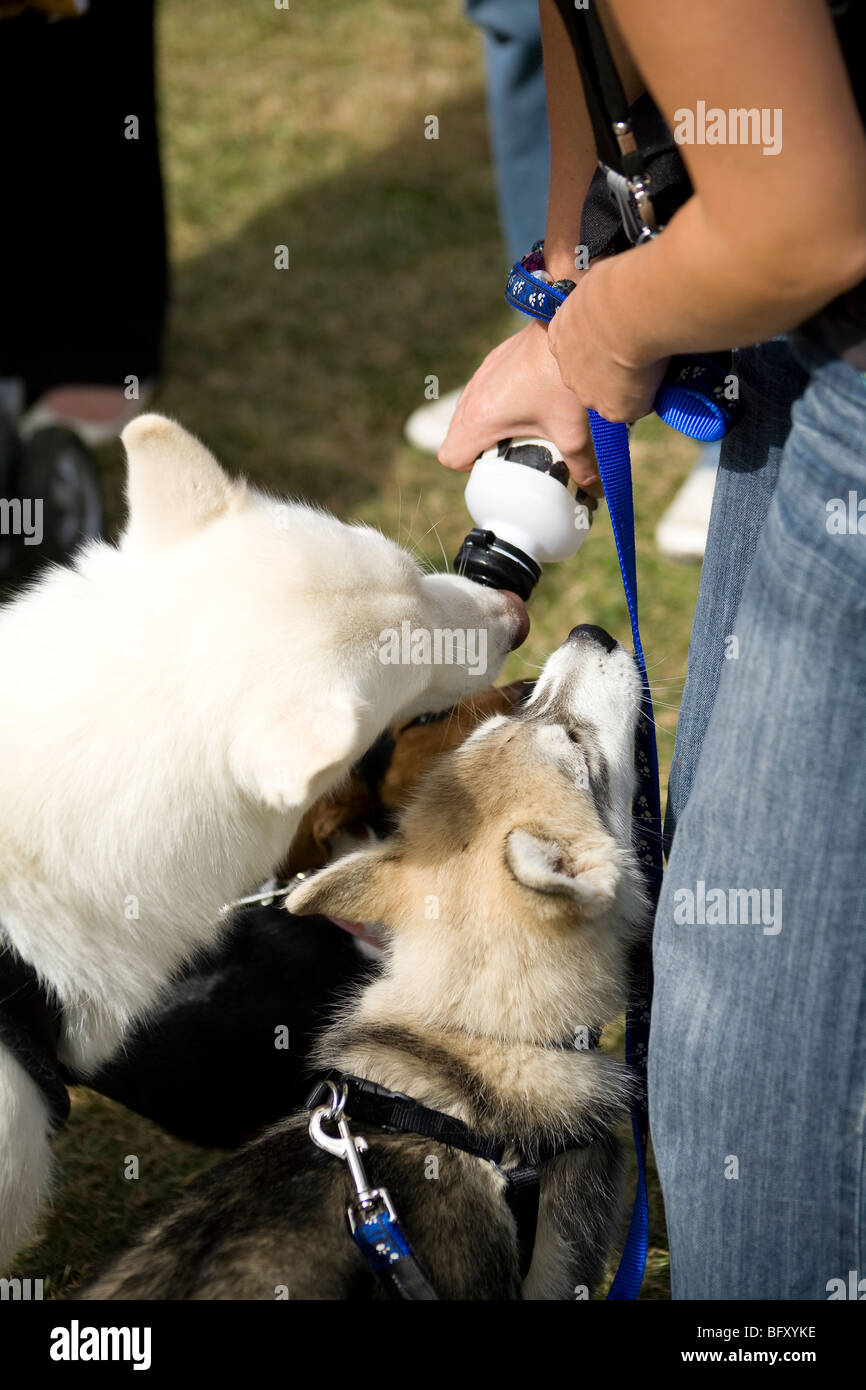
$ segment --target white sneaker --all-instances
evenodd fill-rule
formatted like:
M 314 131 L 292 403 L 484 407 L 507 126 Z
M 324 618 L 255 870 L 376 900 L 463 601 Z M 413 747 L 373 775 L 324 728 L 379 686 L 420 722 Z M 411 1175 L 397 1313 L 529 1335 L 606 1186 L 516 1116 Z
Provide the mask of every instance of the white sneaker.
M 408 443 L 420 451 L 436 455 L 445 439 L 455 412 L 463 387 L 446 394 L 419 407 L 408 418 L 404 427 L 404 435 Z
M 718 463 L 719 444 L 704 446 L 697 462 L 658 523 L 655 532 L 656 543 L 660 552 L 668 558 L 683 562 L 699 563 L 704 558 Z

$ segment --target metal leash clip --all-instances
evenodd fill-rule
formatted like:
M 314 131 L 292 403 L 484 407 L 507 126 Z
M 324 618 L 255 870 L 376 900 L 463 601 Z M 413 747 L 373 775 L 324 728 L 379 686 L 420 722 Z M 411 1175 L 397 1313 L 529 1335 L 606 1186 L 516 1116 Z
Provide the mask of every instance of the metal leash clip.
M 653 238 L 657 233 L 656 219 L 648 185 L 648 177 L 633 176 L 629 178 L 603 164 L 608 188 L 617 206 L 623 226 L 629 241 L 635 246 Z
M 272 905 L 278 897 L 287 895 L 291 889 L 308 876 L 307 871 L 299 871 L 293 875 L 291 879 L 282 881 L 272 877 L 266 881 L 258 892 L 238 898 L 221 906 L 219 916 L 224 917 L 236 908 L 258 904 L 264 907 Z
M 309 1124 L 309 1134 L 314 1143 L 324 1151 L 346 1162 L 355 1190 L 355 1198 L 347 1204 L 347 1218 L 351 1233 L 355 1238 L 359 1226 L 369 1221 L 378 1210 L 384 1209 L 391 1221 L 396 1222 L 397 1216 L 386 1188 L 374 1188 L 370 1186 L 360 1155 L 368 1150 L 367 1141 L 361 1136 L 353 1136 L 344 1112 L 347 1098 L 347 1089 L 344 1084 L 339 1090 L 334 1082 L 327 1080 L 323 1083 L 331 1090 L 332 1099 L 330 1103 L 316 1107 L 312 1112 Z M 324 1128 L 324 1123 L 337 1124 L 338 1135 L 329 1134 Z

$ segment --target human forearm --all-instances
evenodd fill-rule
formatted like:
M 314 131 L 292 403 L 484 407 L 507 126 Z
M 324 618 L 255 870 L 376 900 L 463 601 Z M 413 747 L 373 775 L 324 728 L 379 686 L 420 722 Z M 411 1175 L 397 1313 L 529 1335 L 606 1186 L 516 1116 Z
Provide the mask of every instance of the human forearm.
M 638 367 L 678 353 L 719 350 L 758 341 L 794 327 L 866 275 L 866 236 L 838 227 L 795 237 L 781 228 L 755 229 L 754 246 L 748 232 L 715 224 L 697 195 L 672 220 L 661 237 L 607 262 L 594 284 L 580 287 L 594 296 L 593 314 L 617 321 L 619 346 L 623 364 Z
M 579 279 L 582 272 L 575 268 L 575 249 L 578 244 L 582 206 L 597 165 L 597 154 L 590 119 L 584 98 L 580 73 L 570 40 L 555 0 L 539 0 L 551 149 L 550 184 L 545 244 L 546 267 L 555 278 Z M 633 102 L 644 89 L 644 84 L 625 47 L 607 5 L 595 0 L 628 102 Z
M 641 363 L 676 352 L 744 345 L 790 328 L 866 275 L 866 142 L 823 0 L 767 0 L 758 8 L 748 0 L 730 0 L 725 24 L 718 26 L 715 0 L 656 0 L 650 8 L 641 0 L 612 0 L 612 7 L 672 130 L 683 112 L 695 111 L 700 101 L 724 113 L 760 109 L 772 116 L 778 139 L 774 152 L 754 140 L 692 141 L 680 145 L 696 192 L 655 243 L 623 255 L 603 288 L 622 335 L 622 352 Z
M 545 262 L 554 279 L 580 277 L 574 265 L 582 205 L 596 165 L 595 146 L 576 62 L 565 27 L 554 0 L 539 0 L 551 151 L 549 192 L 545 240 Z
M 588 405 L 610 420 L 634 420 L 649 412 L 669 355 L 744 346 L 792 328 L 866 276 L 866 140 L 828 13 L 821 0 L 729 0 L 725 23 L 719 26 L 716 0 L 611 0 L 630 50 L 640 54 L 642 71 L 662 113 L 674 131 L 682 118 L 710 108 L 738 121 L 732 139 L 693 138 L 680 146 L 696 192 L 656 239 L 594 266 L 557 314 L 546 336 L 564 382 Z M 738 119 L 751 113 L 773 121 L 774 141 L 755 138 L 751 122 L 744 136 Z

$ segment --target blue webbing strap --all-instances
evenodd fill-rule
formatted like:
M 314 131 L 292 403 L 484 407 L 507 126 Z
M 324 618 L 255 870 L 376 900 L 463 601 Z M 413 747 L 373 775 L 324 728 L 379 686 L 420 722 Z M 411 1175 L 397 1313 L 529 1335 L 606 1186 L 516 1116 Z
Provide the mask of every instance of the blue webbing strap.
M 740 412 L 739 398 L 729 399 L 730 365 L 719 358 L 696 354 L 687 358 L 679 357 L 672 359 L 654 401 L 654 409 L 661 419 L 672 428 L 700 442 L 716 442 L 726 434 L 736 421 Z M 506 283 L 505 298 L 516 310 L 548 324 L 571 292 L 567 281 L 548 284 L 532 272 L 543 265 L 542 243 L 537 243 L 531 252 L 511 268 Z
M 627 425 L 610 423 L 590 409 L 589 417 L 597 460 L 609 510 L 631 624 L 635 657 L 641 674 L 643 693 L 635 740 L 636 788 L 632 808 L 634 848 L 646 879 L 651 908 L 655 908 L 662 877 L 661 818 L 656 741 L 651 696 L 639 632 L 633 502 L 628 433 Z M 635 1073 L 640 1088 L 632 1108 L 632 1124 L 637 1160 L 637 1189 L 625 1246 L 607 1298 L 611 1300 L 636 1300 L 643 1280 L 648 1244 L 648 1206 L 646 1172 L 648 1117 L 646 1085 L 652 973 L 650 942 L 635 952 L 626 1018 L 626 1061 Z
M 633 843 L 645 876 L 650 909 L 654 912 L 662 880 L 662 846 L 658 764 L 652 703 L 639 631 L 633 503 L 628 428 L 625 424 L 611 423 L 589 409 L 591 431 L 614 534 L 632 630 L 634 651 L 641 676 L 643 692 L 635 739 L 636 788 L 632 807 Z M 648 1242 L 648 1208 L 646 1174 L 648 1115 L 646 1082 L 652 984 L 651 946 L 649 942 L 633 953 L 629 1000 L 626 1012 L 626 1060 L 638 1080 L 639 1092 L 631 1111 L 637 1162 L 637 1189 L 627 1239 L 619 1265 L 607 1297 L 613 1300 L 632 1300 L 638 1297 L 645 1267 Z M 740 402 L 728 400 L 726 367 L 714 358 L 674 359 L 654 402 L 658 415 L 673 428 L 704 442 L 722 438 L 737 420 Z M 529 254 L 511 268 L 506 287 L 507 302 L 529 316 L 549 323 L 569 294 L 568 282 L 546 283 L 533 272 L 543 267 L 543 243 L 537 243 Z

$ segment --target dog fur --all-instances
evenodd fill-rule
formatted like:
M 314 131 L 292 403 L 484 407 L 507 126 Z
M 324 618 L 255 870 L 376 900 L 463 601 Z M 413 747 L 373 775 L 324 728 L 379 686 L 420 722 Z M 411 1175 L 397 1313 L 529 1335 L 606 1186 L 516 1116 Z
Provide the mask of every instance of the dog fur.
M 144 1018 L 129 1030 L 112 1058 L 87 1079 L 89 1087 L 148 1117 L 172 1133 L 200 1145 L 234 1149 L 302 1103 L 309 1089 L 310 1050 L 340 999 L 362 987 L 371 961 L 368 945 L 323 917 L 287 917 L 281 907 L 257 904 L 239 910 L 225 936 L 187 965 Z M 277 878 L 322 867 L 340 852 L 392 833 L 401 810 L 424 771 L 447 749 L 458 746 L 483 719 L 495 713 L 509 712 L 532 692 L 531 681 L 486 689 L 442 714 L 393 724 L 361 759 L 344 782 L 320 799 L 305 815 Z M 292 1045 L 284 1051 L 274 1048 L 274 1028 L 289 1026 Z
M 493 717 L 428 771 L 389 841 L 338 860 L 291 891 L 286 905 L 294 914 L 319 913 L 378 923 L 387 943 L 382 971 L 344 1010 L 317 1046 L 317 1063 L 370 1079 L 458 1117 L 482 1134 L 532 1142 L 564 1136 L 593 1136 L 593 1143 L 541 1163 L 540 1213 L 534 1256 L 525 1282 L 520 1280 L 516 1225 L 503 1196 L 504 1178 L 491 1164 L 426 1139 L 356 1127 L 370 1145 L 364 1160 L 371 1183 L 388 1188 L 409 1239 L 441 1299 L 568 1298 L 599 1280 L 618 1208 L 619 1158 L 613 1127 L 628 1105 L 629 1077 L 621 1063 L 598 1051 L 564 1049 L 562 1039 L 610 1020 L 623 1006 L 628 948 L 644 925 L 642 881 L 630 847 L 631 747 L 641 688 L 632 658 L 597 629 L 578 629 L 550 659 L 531 699 L 511 714 Z M 344 1227 L 350 1183 L 343 1163 L 315 1147 L 307 1134 L 308 1114 L 296 1113 L 200 1182 L 90 1289 L 87 1297 L 114 1299 L 273 1299 L 283 1290 L 296 1299 L 376 1298 L 382 1290 Z
M 224 929 L 220 907 L 259 884 L 284 856 L 306 808 L 335 784 L 393 719 L 449 706 L 472 689 L 478 677 L 460 665 L 382 665 L 379 634 L 407 622 L 423 630 L 470 628 L 486 634 L 489 679 L 526 630 L 520 602 L 451 575 L 424 574 L 406 553 L 374 529 L 346 524 L 308 506 L 278 501 L 228 476 L 202 444 L 168 418 L 145 414 L 126 427 L 129 520 L 118 545 L 90 544 L 71 568 L 51 570 L 0 614 L 0 650 L 5 675 L 0 690 L 0 948 L 10 943 L 56 995 L 63 1011 L 60 1059 L 83 1078 L 113 1053 L 130 1024 L 152 1006 L 169 977 Z M 51 1170 L 47 1113 L 39 1088 L 8 1050 L 0 1046 L 0 1272 L 30 1231 Z

